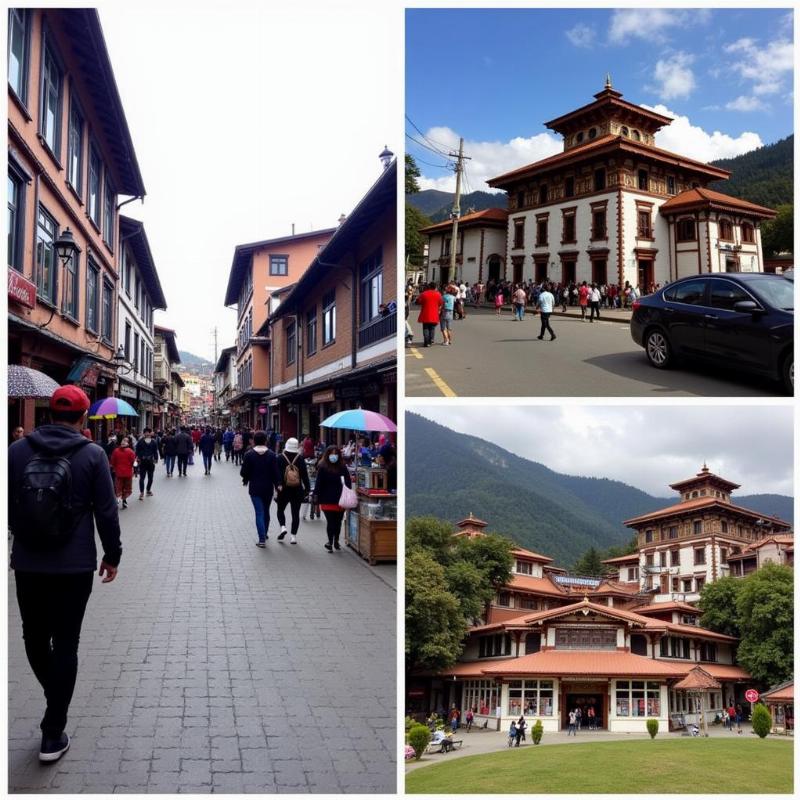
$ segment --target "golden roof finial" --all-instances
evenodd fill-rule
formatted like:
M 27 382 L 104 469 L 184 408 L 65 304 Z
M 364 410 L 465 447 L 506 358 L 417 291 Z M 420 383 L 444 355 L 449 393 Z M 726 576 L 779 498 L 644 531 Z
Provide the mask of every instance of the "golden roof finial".
M 612 85 L 611 76 L 609 72 L 607 72 L 606 75 L 605 85 L 604 89 L 611 89 Z

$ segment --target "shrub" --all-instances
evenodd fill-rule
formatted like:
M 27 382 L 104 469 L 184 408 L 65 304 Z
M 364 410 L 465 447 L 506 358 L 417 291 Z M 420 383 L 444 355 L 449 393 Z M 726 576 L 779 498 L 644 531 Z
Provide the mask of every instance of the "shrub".
M 543 733 L 543 725 L 540 719 L 535 722 L 531 730 L 532 738 L 534 745 L 538 745 L 542 739 Z
M 420 759 L 431 739 L 431 733 L 428 727 L 424 725 L 418 724 L 412 727 L 408 734 L 408 743 L 414 750 L 416 760 Z
M 754 706 L 752 714 L 752 727 L 754 732 L 762 739 L 768 735 L 772 727 L 772 718 L 767 708 L 763 704 L 758 704 Z
M 405 732 L 407 733 L 414 725 L 419 724 L 411 717 L 406 715 L 405 720 Z
M 658 732 L 659 728 L 659 721 L 656 719 L 648 719 L 646 722 L 646 727 L 648 732 L 652 739 L 654 739 Z

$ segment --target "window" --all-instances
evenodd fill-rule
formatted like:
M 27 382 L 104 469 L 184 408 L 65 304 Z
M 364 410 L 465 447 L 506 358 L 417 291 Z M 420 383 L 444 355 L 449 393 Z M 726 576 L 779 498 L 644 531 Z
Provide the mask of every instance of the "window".
M 133 297 L 135 309 L 138 311 L 140 306 L 140 284 L 138 272 L 134 274 L 134 285 L 133 290 L 134 292 Z
M 88 185 L 88 206 L 87 210 L 90 218 L 99 229 L 100 226 L 101 200 L 100 196 L 101 190 L 101 181 L 102 163 L 94 147 L 90 147 Z
M 547 185 L 543 184 L 539 186 L 538 197 L 539 195 L 539 204 L 543 204 L 547 203 L 548 197 L 548 190 Z
M 693 521 L 693 535 L 700 535 L 702 532 L 702 521 L 698 520 Z
M 621 717 L 660 717 L 660 683 L 651 681 L 616 681 L 616 716 Z
M 41 91 L 40 123 L 39 132 L 42 138 L 53 154 L 58 158 L 61 141 L 61 121 L 62 105 L 61 100 L 63 76 L 55 56 L 46 40 L 43 47 L 42 66 Z
M 51 304 L 56 304 L 57 289 L 56 256 L 54 244 L 57 233 L 57 227 L 54 218 L 40 206 L 38 214 L 37 233 L 36 263 L 35 268 L 36 276 L 37 296 Z
M 695 590 L 697 593 L 701 593 L 705 583 L 705 578 L 701 576 L 695 578 Z
M 677 241 L 696 241 L 695 227 L 695 223 L 693 219 L 689 218 L 679 219 L 676 226 L 676 235 Z
M 323 296 L 322 304 L 323 326 L 323 347 L 335 342 L 336 330 L 336 318 L 335 289 L 332 289 Z
M 695 280 L 682 283 L 665 291 L 664 296 L 668 301 L 687 304 L 698 305 L 702 305 L 704 301 L 706 282 L 705 280 Z
M 570 198 L 574 196 L 575 192 L 575 186 L 574 177 L 570 176 L 565 179 L 564 190 L 564 194 L 566 198 Z
M 660 551 L 660 565 L 662 568 L 667 566 L 667 552 L 665 551 Z
M 678 530 L 677 526 L 670 526 L 668 530 L 668 539 L 677 539 L 678 537 Z
M 7 196 L 7 212 L 8 264 L 21 272 L 23 267 L 24 216 L 25 179 L 9 164 Z
M 288 255 L 270 255 L 269 270 L 269 274 L 272 276 L 288 276 Z
M 99 332 L 99 270 L 93 262 L 89 260 L 87 268 L 87 290 L 86 313 L 86 328 L 90 331 L 95 333 Z
M 600 211 L 594 211 L 592 215 L 592 239 L 604 239 L 607 237 L 606 224 L 606 213 L 605 209 Z
M 670 566 L 680 566 L 680 554 L 678 549 L 674 549 L 670 551 Z
M 287 365 L 294 364 L 296 360 L 297 348 L 296 325 L 294 321 L 291 321 L 286 328 L 286 351 Z
M 140 339 L 139 368 L 140 374 L 144 375 L 146 370 L 146 366 L 145 341 L 142 336 Z
M 649 187 L 649 178 L 647 170 L 641 169 L 637 173 L 637 184 L 639 190 L 647 191 Z
M 382 250 L 380 246 L 369 258 L 362 262 L 359 269 L 360 277 L 360 307 L 362 324 L 370 321 L 380 315 L 379 307 L 382 303 L 383 287 L 383 267 Z
M 550 679 L 546 681 L 528 680 L 524 681 L 518 680 L 509 682 L 507 714 L 511 716 L 518 717 L 523 714 L 531 716 L 553 716 L 553 683 Z M 527 652 L 536 652 L 534 649 Z
M 617 646 L 617 633 L 616 628 L 590 627 L 583 628 L 556 628 L 555 649 L 586 650 L 615 650 Z
M 525 204 L 525 191 L 518 191 L 516 195 L 516 204 L 517 208 L 522 208 Z
M 646 531 L 645 532 L 645 542 L 650 544 L 653 540 L 653 530 L 648 530 Z
M 725 280 L 716 280 L 711 282 L 711 293 L 710 303 L 712 307 L 732 311 L 737 302 L 752 300 L 752 298 L 744 289 L 733 283 Z
M 511 638 L 510 634 L 497 634 L 479 638 L 479 658 L 485 658 L 507 655 L 511 655 Z
M 471 680 L 464 682 L 463 707 L 472 709 L 474 713 L 484 715 L 494 715 L 500 703 L 500 687 L 492 680 Z
M 562 243 L 575 242 L 575 212 L 567 214 L 563 214 L 563 218 Z
M 589 129 L 588 134 L 588 139 L 592 139 L 596 138 L 597 132 L 597 127 L 593 127 Z
M 78 318 L 79 269 L 79 255 L 76 251 L 64 267 L 64 286 L 62 296 L 62 313 L 75 320 Z
M 123 247 L 122 254 L 124 269 L 124 286 L 126 293 L 129 298 L 131 297 L 131 273 L 133 272 L 134 266 L 131 261 L 127 248 Z
M 27 99 L 28 66 L 30 43 L 30 10 L 18 8 L 10 8 L 8 14 L 8 79 L 9 85 L 19 99 L 25 103 Z
M 627 578 L 628 582 L 633 582 L 638 580 L 638 568 L 634 567 L 629 567 L 627 573 Z
M 317 349 L 317 309 L 316 305 L 306 313 L 306 356 L 314 355 Z
M 741 227 L 742 237 L 742 241 L 745 243 L 755 243 L 754 230 L 752 225 L 748 223 L 743 223 Z
M 654 565 L 654 554 L 652 553 L 648 553 L 645 558 L 646 562 L 646 566 L 651 567 Z
M 506 592 L 499 592 L 497 598 L 497 604 L 501 606 L 510 607 L 511 603 L 510 593 Z
M 519 249 L 524 247 L 525 218 L 518 218 L 514 220 L 514 225 L 513 248 Z
M 629 135 L 629 130 L 627 126 L 622 126 L 620 131 L 622 136 L 628 137 Z
M 83 149 L 83 141 L 84 121 L 74 97 L 70 104 L 67 162 L 67 180 L 78 195 L 82 197 Z
M 724 547 L 720 548 L 720 561 L 723 565 L 727 564 L 728 558 L 728 549 Z
M 537 219 L 536 228 L 536 246 L 542 246 L 547 245 L 548 231 L 548 224 L 547 217 L 543 219 Z
M 694 548 L 694 565 L 706 565 L 706 555 L 704 546 L 701 548 Z
M 722 533 L 727 533 L 728 531 L 728 523 L 726 520 L 722 520 L 721 523 L 721 529 Z
M 733 229 L 732 224 L 729 220 L 725 219 L 719 219 L 719 239 L 723 240 L 732 241 L 733 239 Z
M 682 579 L 682 591 L 685 593 L 690 593 L 692 589 L 692 583 L 691 579 Z
M 443 241 L 442 256 L 444 257 L 449 256 L 451 252 L 451 237 L 443 237 Z
M 674 176 L 667 176 L 667 193 L 671 195 L 676 194 L 676 182 Z
M 103 238 L 105 243 L 111 248 L 113 248 L 114 242 L 115 206 L 115 195 L 109 182 L 106 180 L 104 188 L 104 207 L 103 230 Z
M 113 342 L 113 325 L 114 315 L 113 292 L 113 285 L 104 279 L 102 293 L 102 311 L 103 315 L 102 324 L 102 338 L 108 342 Z
M 529 562 L 521 561 L 517 560 L 515 566 L 515 570 L 517 574 L 529 575 L 533 575 L 533 565 Z
M 584 133 L 579 131 L 576 135 L 575 139 L 576 143 L 579 143 L 583 142 L 584 138 Z
M 641 140 L 641 136 L 639 131 L 635 129 L 632 132 L 632 137 L 635 141 L 639 141 Z
M 606 187 L 606 173 L 605 169 L 597 169 L 594 173 L 594 191 L 603 191 Z
M 652 238 L 651 217 L 651 211 L 647 210 L 639 209 L 637 215 L 637 236 L 640 238 Z
M 130 363 L 131 347 L 131 339 L 132 327 L 129 321 L 126 320 L 125 324 L 124 345 L 124 351 L 126 360 Z

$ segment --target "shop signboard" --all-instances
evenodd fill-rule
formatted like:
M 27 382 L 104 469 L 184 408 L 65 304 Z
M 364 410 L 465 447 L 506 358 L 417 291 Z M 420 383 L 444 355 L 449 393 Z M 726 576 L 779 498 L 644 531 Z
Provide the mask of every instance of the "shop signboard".
M 95 388 L 96 387 L 101 373 L 101 368 L 99 364 L 91 364 L 83 375 L 81 382 L 84 386 Z
M 315 404 L 331 402 L 335 401 L 335 393 L 333 389 L 316 392 L 312 394 L 312 403 Z
M 36 294 L 36 287 L 34 283 L 28 280 L 21 274 L 14 269 L 8 268 L 8 299 L 31 309 L 35 308 Z
M 136 399 L 137 397 L 137 391 L 135 387 L 132 387 L 124 383 L 120 383 L 119 393 L 121 397 Z

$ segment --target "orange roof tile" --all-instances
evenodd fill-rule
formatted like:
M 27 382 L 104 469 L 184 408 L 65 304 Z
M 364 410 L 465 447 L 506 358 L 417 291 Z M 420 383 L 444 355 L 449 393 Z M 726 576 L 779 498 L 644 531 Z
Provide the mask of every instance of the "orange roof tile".
M 628 595 L 632 595 L 639 594 L 640 588 L 638 582 L 623 582 L 611 580 L 603 580 L 597 588 L 588 592 L 589 596 L 593 595 L 616 594 L 620 593 Z
M 483 222 L 507 224 L 508 212 L 506 209 L 498 208 L 490 208 L 479 211 L 470 213 L 459 218 L 459 226 L 462 227 L 473 225 L 477 225 Z M 420 229 L 420 233 L 429 233 L 452 228 L 452 220 L 446 220 Z
M 632 528 L 632 523 L 646 522 L 657 518 L 696 510 L 716 506 L 752 517 L 769 520 L 790 528 L 790 524 L 776 517 L 766 515 L 729 503 L 721 501 L 717 498 L 705 497 L 677 503 L 673 505 L 626 520 L 622 523 Z
M 751 543 L 743 548 L 742 554 L 749 551 L 754 551 L 771 542 L 777 544 L 792 545 L 794 539 L 793 534 L 779 534 L 775 535 L 772 535 Z
M 776 216 L 776 212 L 768 208 L 706 188 L 698 187 L 683 191 L 671 198 L 660 206 L 660 212 L 677 210 L 700 206 L 710 206 L 743 210 L 759 216 L 771 218 Z
M 632 654 L 627 652 L 549 650 L 496 663 L 483 669 L 484 673 L 491 676 L 518 675 L 541 675 L 557 677 L 578 675 L 612 677 L 655 677 L 662 678 L 679 677 L 682 673 L 679 665 Z
M 524 575 L 514 574 L 511 579 L 506 585 L 512 589 L 528 591 L 550 595 L 563 596 L 566 594 L 548 578 L 540 578 Z
M 701 663 L 702 668 L 713 677 L 720 680 L 751 680 L 751 675 L 739 666 L 713 663 Z M 683 665 L 687 674 L 693 668 L 694 663 Z
M 668 611 L 680 611 L 688 613 L 693 613 L 699 616 L 702 612 L 699 609 L 687 603 L 676 601 L 672 602 L 654 603 L 634 608 L 636 613 L 645 615 L 653 613 Z
M 712 631 L 698 626 L 673 623 L 667 623 L 666 627 L 669 632 L 678 633 L 685 635 L 717 640 L 733 642 L 738 641 L 736 637 L 730 636 Z
M 512 555 L 527 557 L 539 561 L 548 563 L 553 561 L 551 557 L 544 556 L 535 552 L 519 547 L 512 548 Z
M 721 686 L 718 681 L 701 667 L 695 665 L 682 680 L 675 684 L 672 688 L 682 690 L 690 690 L 719 689 Z
M 442 676 L 462 678 L 473 677 L 484 677 L 484 669 L 496 667 L 510 659 L 488 659 L 474 662 L 459 662 L 445 670 L 441 671 L 437 674 Z
M 633 553 L 627 555 L 606 559 L 601 562 L 607 564 L 619 563 L 623 563 L 635 561 L 639 560 L 639 553 Z
M 767 691 L 762 694 L 760 698 L 768 700 L 771 702 L 784 703 L 788 703 L 793 702 L 793 681 L 777 686 L 773 689 Z

